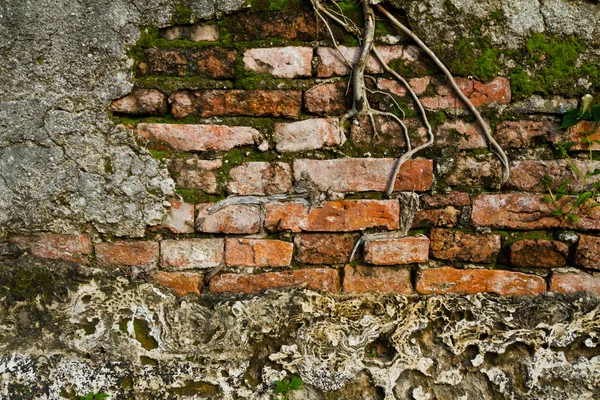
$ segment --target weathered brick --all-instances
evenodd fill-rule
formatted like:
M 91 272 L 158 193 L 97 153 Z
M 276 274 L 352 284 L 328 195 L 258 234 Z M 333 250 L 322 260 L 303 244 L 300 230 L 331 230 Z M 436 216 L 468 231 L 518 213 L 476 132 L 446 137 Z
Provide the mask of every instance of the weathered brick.
M 548 187 L 544 182 L 545 177 L 551 181 L 550 189 L 554 190 L 565 181 L 569 180 L 568 190 L 573 191 L 579 191 L 583 189 L 583 178 L 575 172 L 570 165 L 573 165 L 583 173 L 600 169 L 600 161 L 568 160 L 523 160 L 521 161 L 514 161 L 511 166 L 509 179 L 506 183 L 506 188 L 523 191 L 536 192 L 547 192 Z M 600 175 L 587 178 L 587 184 L 591 184 L 600 180 Z
M 422 207 L 427 209 L 430 208 L 439 208 L 448 206 L 461 207 L 467 206 L 471 204 L 470 199 L 468 194 L 463 192 L 451 192 L 451 193 L 435 195 L 429 194 L 424 194 L 421 198 Z
M 357 231 L 369 228 L 377 228 L 389 230 L 399 229 L 399 203 L 394 200 L 344 200 L 340 201 L 325 202 L 322 207 L 314 208 L 310 213 L 308 207 L 301 204 L 291 203 L 268 203 L 266 209 L 265 228 L 271 231 L 282 231 L 289 230 L 293 232 L 307 231 L 312 232 L 344 232 Z
M 258 143 L 262 140 L 259 132 L 255 128 L 240 126 L 208 125 L 166 124 L 152 124 L 142 123 L 137 125 L 137 135 L 143 143 L 157 149 L 161 149 L 168 148 L 183 151 L 204 151 L 209 150 L 224 151 L 228 151 L 235 147 Z
M 566 265 L 569 251 L 569 246 L 563 242 L 550 240 L 537 240 L 526 239 L 513 242 L 509 247 L 509 257 L 511 265 L 518 267 L 531 267 L 554 268 L 562 267 Z
M 201 232 L 210 233 L 241 234 L 249 234 L 258 233 L 260 229 L 260 207 L 257 205 L 232 205 L 221 209 L 211 214 L 208 214 L 209 209 L 215 205 L 211 203 L 197 205 L 198 215 L 196 221 L 196 229 Z
M 461 213 L 459 210 L 451 206 L 439 209 L 433 209 L 421 210 L 416 213 L 412 224 L 412 228 L 446 227 L 452 227 L 456 226 Z
M 166 95 L 159 91 L 154 89 L 134 89 L 132 93 L 126 96 L 116 100 L 111 103 L 109 109 L 116 113 L 139 115 L 145 115 L 160 116 L 167 113 L 167 99 Z
M 169 229 L 172 233 L 190 233 L 194 232 L 194 205 L 187 203 L 180 202 L 176 200 L 169 200 L 171 205 L 162 223 L 162 227 Z
M 294 245 L 296 249 L 295 261 L 302 263 L 319 265 L 321 264 L 339 264 L 348 262 L 351 253 L 358 236 L 349 234 L 329 234 L 299 234 L 294 237 Z
M 191 76 L 212 79 L 229 79 L 235 77 L 235 63 L 237 55 L 237 50 L 219 47 L 205 47 L 203 48 L 184 49 L 178 48 L 166 49 L 154 48 L 144 49 L 144 62 L 142 68 L 138 67 L 138 75 L 169 75 L 181 77 Z
M 538 194 L 514 193 L 512 194 L 482 194 L 473 200 L 472 221 L 475 226 L 486 226 L 501 229 L 520 229 L 529 230 L 561 227 L 574 229 L 591 230 L 600 230 L 600 211 L 597 206 L 589 209 L 584 206 L 574 208 L 573 213 L 579 217 L 577 222 L 551 215 L 556 209 L 569 210 L 569 204 L 575 201 L 574 197 L 563 197 L 556 206 L 550 202 L 544 200 L 544 195 Z
M 365 262 L 376 265 L 398 265 L 420 263 L 427 261 L 429 254 L 429 238 L 420 235 L 394 239 L 396 238 L 373 240 L 366 242 L 364 247 L 365 257 Z
M 350 75 L 351 68 L 344 59 L 352 64 L 357 61 L 360 56 L 361 49 L 357 47 L 338 46 L 339 50 L 332 47 L 321 47 L 317 48 L 317 63 L 316 72 L 318 77 L 327 78 L 336 75 Z M 409 56 L 402 46 L 377 46 L 384 62 L 388 63 L 395 59 L 402 59 L 407 60 Z M 382 73 L 383 69 L 377 60 L 371 55 L 367 61 L 366 72 L 370 74 Z
M 385 191 L 387 188 L 389 176 L 395 164 L 396 159 L 372 158 L 344 158 L 346 159 L 323 160 L 297 159 L 293 161 L 294 177 L 297 181 L 303 178 L 308 178 L 318 187 L 322 190 L 328 190 L 338 192 Z M 425 191 L 430 188 L 433 176 L 433 164 L 432 160 L 415 159 L 406 161 L 401 167 L 394 186 L 395 191 Z
M 88 264 L 87 256 L 92 253 L 92 245 L 90 237 L 85 234 L 71 235 L 50 234 L 46 235 L 27 236 L 23 235 L 12 235 L 8 237 L 8 242 L 15 245 L 22 250 L 28 251 L 34 256 L 40 258 L 60 260 L 77 263 Z
M 348 110 L 350 101 L 346 93 L 347 82 L 343 81 L 332 83 L 322 83 L 315 86 L 304 92 L 304 108 L 310 113 L 321 115 L 342 115 Z
M 200 295 L 203 287 L 203 275 L 201 274 L 189 272 L 177 272 L 157 271 L 151 275 L 151 279 L 155 282 L 161 285 L 166 286 L 172 289 L 176 295 L 181 297 L 192 294 Z
M 434 131 L 435 137 L 435 146 L 456 146 L 461 150 L 485 149 L 488 145 L 479 124 L 475 122 L 468 123 L 461 120 L 454 120 L 450 121 L 446 121 Z
M 344 134 L 340 129 L 338 119 L 329 118 L 331 119 L 309 119 L 301 121 L 289 123 L 275 123 L 275 138 L 277 152 L 293 152 L 310 150 L 333 146 L 337 146 L 343 144 L 346 139 Z
M 223 263 L 224 259 L 224 239 L 187 239 L 185 240 L 163 240 L 160 245 L 161 253 L 160 258 L 161 266 L 174 270 L 215 268 Z
M 123 242 L 105 243 L 98 243 L 94 245 L 96 258 L 100 266 L 120 266 L 149 267 L 154 266 L 158 262 L 159 254 L 159 244 L 156 242 L 145 241 L 137 242 L 131 242 L 121 241 Z
M 246 162 L 237 167 L 231 169 L 229 173 L 231 180 L 227 186 L 229 192 L 242 195 L 266 195 L 286 193 L 291 189 L 292 185 L 291 169 L 288 163 L 275 162 L 271 163 L 267 162 Z
M 195 42 L 204 41 L 219 41 L 219 25 L 215 24 L 209 24 L 199 23 L 191 26 L 175 26 L 161 29 L 159 33 L 159 37 L 169 40 L 187 40 Z
M 271 272 L 252 275 L 244 274 L 225 274 L 219 275 L 210 280 L 209 289 L 212 293 L 222 293 L 226 292 L 239 293 L 257 293 L 265 290 L 294 287 L 304 285 L 309 289 L 317 291 L 325 290 L 331 292 L 338 292 L 340 288 L 340 281 L 338 272 L 334 269 L 317 268 L 288 271 Z
M 356 124 L 351 124 L 350 131 L 350 136 L 353 143 L 358 146 L 370 147 L 375 146 L 384 150 L 384 154 L 388 151 L 391 153 L 406 152 L 406 144 L 405 135 L 401 126 L 395 121 L 379 115 L 374 118 L 377 129 L 377 135 L 375 135 L 370 121 L 368 116 L 359 116 L 356 120 L 360 123 Z M 403 121 L 407 128 L 409 137 L 413 146 L 414 145 L 425 143 L 427 133 L 421 122 L 416 119 L 404 119 Z
M 372 267 L 358 266 L 354 267 L 347 265 L 344 269 L 343 291 L 348 292 L 361 293 L 377 291 L 377 292 L 402 294 L 402 295 L 412 294 L 411 273 L 409 269 L 400 269 L 392 267 Z
M 457 78 L 456 83 L 463 93 L 471 102 L 476 107 L 495 104 L 508 104 L 511 100 L 510 82 L 506 78 L 498 77 L 491 82 L 484 84 L 478 81 L 465 78 Z M 422 98 L 421 101 L 424 107 L 431 110 L 436 110 L 457 108 L 461 109 L 467 107 L 456 95 L 454 91 L 445 86 L 438 87 L 438 96 Z
M 501 245 L 501 239 L 500 235 L 469 234 L 462 231 L 446 229 L 432 229 L 430 236 L 431 242 L 431 254 L 434 258 L 446 260 L 457 260 L 471 262 L 481 262 L 486 263 L 493 262 L 499 252 Z
M 551 121 L 538 121 L 523 120 L 519 121 L 502 121 L 495 129 L 494 137 L 502 148 L 529 148 L 534 147 L 539 143 L 548 142 L 550 136 L 554 135 L 560 129 L 558 123 Z
M 216 116 L 238 116 L 298 118 L 301 112 L 302 92 L 297 90 L 206 90 L 193 92 L 186 91 L 173 93 L 168 99 L 174 118 L 183 118 L 189 115 L 197 115 L 204 118 Z
M 456 186 L 463 188 L 470 187 L 485 187 L 499 189 L 501 185 L 502 175 L 502 170 L 500 162 L 495 154 L 490 153 L 486 154 L 471 155 L 464 153 L 460 153 L 456 158 L 456 162 L 452 171 L 446 180 L 449 185 Z
M 234 238 L 226 240 L 225 262 L 229 266 L 256 267 L 279 267 L 291 265 L 293 250 L 293 244 L 285 241 L 260 239 L 243 239 Z
M 553 274 L 551 282 L 551 291 L 566 293 L 572 293 L 586 291 L 594 292 L 600 295 L 600 276 L 596 275 L 593 275 L 581 272 L 582 273 Z
M 229 18 L 223 21 L 223 25 L 227 30 L 231 36 L 231 41 L 235 42 L 239 42 L 260 40 L 278 38 L 294 41 L 310 42 L 316 39 L 316 22 L 312 12 L 301 11 L 295 8 L 287 10 L 271 12 L 246 12 L 237 14 L 234 18 Z
M 185 159 L 174 159 L 170 161 L 169 168 L 170 172 L 178 186 L 189 189 L 198 189 L 210 194 L 214 194 L 219 192 L 217 177 L 215 170 L 221 168 L 223 164 L 221 160 L 201 160 L 197 158 L 189 158 Z
M 581 267 L 600 270 L 600 237 L 584 235 L 580 235 L 580 237 L 575 254 L 575 263 Z
M 422 294 L 435 294 L 458 293 L 472 294 L 486 292 L 507 296 L 516 295 L 524 295 L 533 296 L 546 291 L 546 284 L 543 277 L 516 272 L 497 270 L 486 270 L 472 269 L 462 270 L 449 267 L 435 268 L 419 271 L 417 278 L 416 291 Z
M 268 74 L 282 78 L 287 78 L 310 77 L 312 70 L 312 63 L 313 49 L 309 47 L 289 47 L 265 48 L 257 48 L 249 49 L 244 52 L 243 61 L 245 70 L 257 73 Z
M 593 121 L 583 121 L 569 128 L 570 141 L 576 144 L 569 150 L 580 150 L 584 151 L 589 150 L 600 150 L 600 143 L 596 142 L 600 140 L 600 127 Z M 584 142 L 583 139 L 585 139 L 592 142 Z
M 384 78 L 377 78 L 377 86 L 379 90 L 387 91 L 400 97 L 404 97 L 407 93 L 407 89 L 399 82 L 397 80 Z M 417 95 L 422 95 L 427 89 L 432 79 L 428 76 L 418 78 L 413 78 L 408 81 L 410 86 Z

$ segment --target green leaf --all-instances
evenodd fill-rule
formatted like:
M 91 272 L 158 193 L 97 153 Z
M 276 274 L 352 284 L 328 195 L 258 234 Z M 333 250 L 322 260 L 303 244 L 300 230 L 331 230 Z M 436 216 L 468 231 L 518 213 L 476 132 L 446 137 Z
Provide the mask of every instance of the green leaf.
M 290 387 L 291 389 L 296 390 L 302 390 L 304 382 L 303 381 L 300 377 L 294 376 L 291 378 Z
M 278 394 L 283 393 L 287 393 L 289 390 L 289 385 L 286 380 L 286 382 L 285 382 L 278 380 L 276 381 L 275 382 L 275 393 Z
M 555 200 L 550 196 L 545 196 L 544 195 L 543 200 L 549 203 L 551 203 Z M 371 357 L 377 357 L 377 355 L 375 352 L 375 356 L 371 355 L 373 356 Z
M 80 400 L 93 400 L 94 395 L 95 394 L 91 392 L 89 393 L 88 394 L 84 396 L 80 396 Z
M 588 192 L 581 193 L 578 197 L 575 203 L 575 206 L 578 206 L 584 203 L 590 198 L 592 197 L 592 192 L 586 191 Z
M 95 395 L 94 400 L 100 400 L 108 398 L 109 396 L 108 394 L 101 392 Z
M 553 182 L 551 177 L 547 175 L 544 175 L 542 178 L 542 183 L 546 185 L 547 186 L 551 186 Z
M 553 212 L 552 210 L 552 215 L 557 216 L 562 216 L 563 214 L 562 210 L 554 210 Z
M 593 120 L 597 122 L 600 122 L 600 104 L 597 104 L 593 106 L 591 112 Z
M 579 169 L 573 162 L 569 162 L 568 165 L 577 175 L 582 176 L 584 176 L 583 175 Z
M 582 97 L 582 101 L 581 114 L 582 116 L 588 112 L 591 108 L 595 101 L 593 96 L 589 94 L 587 94 Z
M 578 223 L 579 221 L 579 217 L 577 215 L 573 214 L 566 214 L 566 217 L 570 219 L 575 223 Z
M 568 128 L 575 125 L 579 122 L 579 112 L 577 109 L 573 109 L 564 114 L 562 122 L 560 128 Z

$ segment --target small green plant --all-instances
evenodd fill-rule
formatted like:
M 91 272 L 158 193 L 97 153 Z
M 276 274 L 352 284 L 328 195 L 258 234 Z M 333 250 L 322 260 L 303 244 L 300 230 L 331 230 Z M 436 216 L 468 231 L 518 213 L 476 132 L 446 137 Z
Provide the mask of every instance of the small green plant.
M 289 393 L 293 390 L 302 390 L 304 383 L 300 377 L 296 376 L 292 376 L 290 379 L 286 378 L 283 380 L 279 380 L 275 381 L 275 393 L 280 396 L 276 398 L 279 400 L 289 400 Z
M 109 395 L 103 392 L 101 392 L 95 393 L 91 392 L 87 394 L 88 395 L 78 397 L 81 400 L 101 400 L 105 399 L 109 397 Z
M 569 110 L 564 116 L 562 121 L 561 128 L 568 128 L 575 125 L 581 121 L 594 121 L 599 124 L 600 120 L 600 99 L 589 94 L 582 97 L 582 103 L 581 108 Z

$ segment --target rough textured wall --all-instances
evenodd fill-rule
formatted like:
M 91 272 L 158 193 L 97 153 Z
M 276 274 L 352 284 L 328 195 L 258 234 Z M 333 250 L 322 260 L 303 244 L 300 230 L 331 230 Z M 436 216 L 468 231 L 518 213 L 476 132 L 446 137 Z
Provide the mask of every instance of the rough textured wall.
M 290 393 L 295 399 L 595 399 L 600 391 L 600 297 L 600 213 L 590 202 L 574 206 L 577 194 L 552 203 L 544 194 L 564 186 L 578 194 L 590 189 L 597 178 L 582 179 L 574 171 L 596 171 L 597 127 L 585 121 L 567 130 L 559 127 L 562 114 L 578 105 L 578 95 L 599 90 L 599 4 L 587 1 L 389 1 L 395 9 L 456 74 L 459 87 L 483 115 L 511 160 L 511 179 L 502 186 L 500 166 L 467 111 L 423 52 L 383 21 L 379 21 L 375 40 L 389 64 L 407 78 L 421 99 L 433 126 L 436 144 L 403 166 L 390 199 L 384 198 L 390 168 L 407 146 L 401 128 L 392 122 L 377 118 L 377 134 L 364 119 L 339 130 L 340 118 L 351 105 L 346 89 L 349 71 L 306 1 L 202 2 L 23 2 L 8 0 L 0 9 L 0 399 L 59 399 L 103 391 L 117 398 L 275 398 L 274 382 L 292 374 L 302 377 L 306 388 Z M 409 137 L 417 143 L 424 138 L 424 126 L 405 90 L 372 59 L 367 68 L 372 106 L 396 112 L 396 103 L 405 110 Z M 346 57 L 353 58 L 358 41 L 333 26 Z M 360 21 L 360 4 L 339 3 L 348 15 Z

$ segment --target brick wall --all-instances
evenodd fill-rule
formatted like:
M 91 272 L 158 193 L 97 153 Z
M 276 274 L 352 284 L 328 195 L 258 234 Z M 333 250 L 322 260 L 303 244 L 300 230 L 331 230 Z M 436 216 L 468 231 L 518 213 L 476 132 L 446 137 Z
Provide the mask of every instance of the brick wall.
M 505 295 L 535 295 L 548 291 L 571 292 L 586 290 L 600 292 L 600 208 L 577 207 L 575 220 L 557 216 L 556 207 L 543 194 L 568 179 L 571 191 L 582 190 L 583 182 L 573 172 L 570 162 L 553 150 L 558 143 L 573 141 L 569 156 L 580 170 L 595 170 L 600 164 L 587 158 L 588 151 L 600 150 L 598 143 L 585 144 L 581 132 L 593 132 L 587 138 L 600 138 L 600 129 L 583 123 L 568 130 L 560 129 L 560 114 L 577 102 L 571 99 L 552 100 L 512 99 L 509 80 L 500 76 L 486 83 L 464 77 L 456 78 L 462 91 L 484 115 L 500 145 L 507 150 L 511 163 L 511 178 L 501 187 L 501 166 L 489 149 L 471 115 L 422 52 L 411 43 L 378 44 L 385 60 L 402 70 L 424 105 L 434 125 L 435 145 L 403 165 L 394 186 L 394 196 L 383 198 L 394 159 L 407 150 L 402 130 L 391 120 L 377 119 L 377 133 L 364 118 L 340 128 L 340 118 L 349 108 L 348 80 L 350 71 L 308 11 L 245 12 L 206 23 L 146 31 L 134 51 L 136 58 L 136 84 L 131 94 L 110 104 L 110 111 L 154 157 L 163 160 L 177 186 L 179 197 L 170 200 L 170 209 L 161 226 L 149 227 L 145 240 L 110 239 L 97 234 L 10 236 L 9 242 L 37 257 L 91 264 L 149 276 L 156 284 L 170 286 L 177 295 L 212 293 L 255 293 L 268 289 L 300 286 L 333 292 L 392 292 L 407 295 L 490 292 Z M 398 113 L 387 91 L 404 110 L 409 134 L 415 144 L 425 139 L 425 130 L 405 89 L 392 79 L 373 58 L 367 65 L 372 106 Z M 411 211 L 398 194 L 402 192 L 419 194 L 419 205 L 405 237 L 398 234 Z M 350 61 L 357 56 L 357 46 L 343 35 L 341 51 Z M 361 236 L 363 242 L 351 261 L 352 250 Z M 560 207 L 567 207 L 574 197 L 562 197 Z

